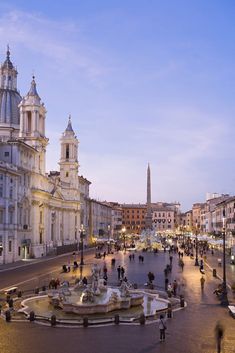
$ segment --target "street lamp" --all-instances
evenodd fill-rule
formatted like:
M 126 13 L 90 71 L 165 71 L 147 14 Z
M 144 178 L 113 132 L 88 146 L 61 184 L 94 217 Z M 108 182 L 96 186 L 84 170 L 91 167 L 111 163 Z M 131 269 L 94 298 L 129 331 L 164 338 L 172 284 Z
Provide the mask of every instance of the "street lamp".
M 124 250 L 126 253 L 126 240 L 125 235 L 126 229 L 124 226 L 122 229 L 123 236 L 124 246 Z
M 183 230 L 183 246 L 185 246 L 185 237 L 186 229 L 186 225 L 184 225 Z
M 83 252 L 84 248 L 84 242 L 83 244 L 84 234 L 85 236 L 84 231 L 84 227 L 82 223 L 80 231 L 80 245 L 81 255 L 80 266 L 83 266 L 84 264 L 84 256 Z
M 110 252 L 110 225 L 108 225 L 108 255 Z
M 197 232 L 198 228 L 197 219 L 196 222 L 196 228 L 195 232 L 196 238 L 196 253 L 195 262 L 195 266 L 199 266 L 198 255 L 198 241 Z
M 228 298 L 227 296 L 227 292 L 226 275 L 226 260 L 225 245 L 226 227 L 226 222 L 225 213 L 225 209 L 223 209 L 223 227 L 222 231 L 223 239 L 223 279 L 222 286 L 221 301 L 221 305 L 224 306 L 228 306 L 229 304 Z

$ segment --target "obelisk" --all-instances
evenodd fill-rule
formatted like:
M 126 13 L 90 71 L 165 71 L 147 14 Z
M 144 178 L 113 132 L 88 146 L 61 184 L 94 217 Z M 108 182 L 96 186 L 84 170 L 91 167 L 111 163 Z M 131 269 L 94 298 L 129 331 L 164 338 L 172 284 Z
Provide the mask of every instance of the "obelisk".
M 152 217 L 151 200 L 151 179 L 150 170 L 150 166 L 148 163 L 147 174 L 147 205 L 146 203 L 147 209 L 145 221 L 145 229 L 148 230 L 152 230 Z

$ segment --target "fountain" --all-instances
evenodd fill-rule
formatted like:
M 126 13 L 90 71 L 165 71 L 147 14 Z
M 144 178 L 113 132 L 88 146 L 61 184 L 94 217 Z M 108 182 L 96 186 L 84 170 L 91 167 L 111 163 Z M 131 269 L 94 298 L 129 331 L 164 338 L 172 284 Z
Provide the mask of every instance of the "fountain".
M 144 295 L 135 291 L 131 291 L 128 287 L 127 283 L 123 281 L 120 288 L 112 288 L 104 284 L 104 280 L 100 278 L 100 270 L 96 264 L 92 267 L 92 279 L 91 284 L 85 285 L 81 281 L 76 284 L 74 288 L 70 290 L 64 286 L 57 290 L 52 290 L 48 295 L 50 303 L 52 304 L 54 308 L 61 308 L 66 313 L 73 313 L 83 315 L 88 314 L 105 313 L 116 310 L 124 309 L 128 309 L 132 307 L 142 305 Z
M 64 282 L 58 289 L 51 289 L 48 293 L 24 299 L 21 303 L 22 308 L 18 311 L 29 317 L 30 312 L 34 312 L 36 316 L 41 318 L 39 320 L 49 320 L 53 314 L 60 322 L 77 324 L 81 324 L 86 316 L 92 322 L 96 324 L 107 322 L 111 322 L 117 314 L 122 322 L 132 322 L 138 319 L 142 314 L 146 317 L 154 318 L 156 313 L 167 309 L 169 300 L 160 298 L 157 292 L 153 290 L 141 289 L 132 289 L 130 285 L 123 280 L 121 286 L 107 286 L 105 282 L 101 277 L 100 270 L 97 265 L 93 265 L 92 270 L 91 283 L 86 285 L 81 281 L 77 282 L 74 287 L 69 287 L 68 283 Z

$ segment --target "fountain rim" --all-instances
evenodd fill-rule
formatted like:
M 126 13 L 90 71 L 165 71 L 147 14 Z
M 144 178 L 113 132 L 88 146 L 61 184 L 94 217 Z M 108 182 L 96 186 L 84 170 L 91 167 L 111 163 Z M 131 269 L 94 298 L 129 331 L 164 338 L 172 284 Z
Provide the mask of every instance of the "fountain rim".
M 134 290 L 131 290 L 131 292 L 142 293 L 157 300 L 166 304 L 165 308 L 160 310 L 156 310 L 155 314 L 149 314 L 145 315 L 145 319 L 153 319 L 149 323 L 155 322 L 159 319 L 154 318 L 156 314 L 166 312 L 169 302 L 169 300 L 162 298 L 157 297 L 156 291 L 150 293 L 149 291 L 138 289 Z M 29 312 L 26 310 L 30 307 L 26 304 L 31 301 L 46 298 L 48 298 L 48 294 L 43 294 L 24 299 L 21 303 L 21 309 L 18 310 L 19 313 L 23 313 L 28 320 L 29 318 Z M 114 324 L 115 314 L 109 318 L 101 317 L 96 319 L 92 318 L 89 318 L 90 326 L 110 325 Z M 71 324 L 73 328 L 74 327 L 82 326 L 83 322 L 83 318 L 78 319 L 58 319 L 59 327 L 70 327 L 67 325 Z M 138 321 L 139 317 L 123 318 L 119 314 L 120 320 L 120 324 L 139 325 Z M 46 316 L 38 314 L 35 321 L 36 323 L 41 324 L 40 320 L 45 320 L 49 321 L 52 316 Z M 87 317 L 84 314 L 83 317 Z M 174 310 L 178 310 L 178 308 Z

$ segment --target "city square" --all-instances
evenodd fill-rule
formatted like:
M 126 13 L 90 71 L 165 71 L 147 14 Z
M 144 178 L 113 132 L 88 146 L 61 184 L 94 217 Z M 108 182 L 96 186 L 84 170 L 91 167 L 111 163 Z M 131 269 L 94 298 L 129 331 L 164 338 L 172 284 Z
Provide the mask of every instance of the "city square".
M 178 265 L 178 253 L 173 256 L 173 265 L 172 272 L 169 277 L 170 281 L 176 279 L 180 287 L 178 294 L 183 293 L 187 306 L 173 312 L 172 318 L 167 318 L 167 326 L 166 347 L 159 340 L 159 331 L 157 321 L 146 323 L 142 326 L 138 321 L 134 325 L 126 324 L 111 324 L 85 328 L 81 327 L 51 327 L 50 323 L 46 327 L 40 323 L 25 321 L 21 322 L 13 321 L 7 324 L 1 319 L 1 343 L 3 351 L 10 352 L 28 351 L 43 352 L 49 348 L 53 352 L 63 352 L 65 348 L 70 352 L 95 352 L 98 344 L 102 352 L 108 352 L 111 348 L 114 352 L 125 351 L 127 344 L 129 349 L 138 352 L 151 351 L 178 351 L 197 352 L 199 348 L 201 352 L 209 352 L 216 351 L 215 328 L 215 323 L 220 319 L 225 329 L 223 347 L 226 352 L 234 352 L 234 319 L 228 314 L 228 309 L 221 306 L 218 299 L 213 293 L 220 279 L 213 277 L 211 268 L 216 267 L 219 277 L 223 273 L 217 263 L 218 254 L 208 255 L 205 271 L 205 289 L 201 290 L 200 280 L 201 274 L 198 268 L 194 266 L 194 262 L 190 257 L 185 258 L 185 266 L 183 272 Z M 169 253 L 162 250 L 157 253 L 152 252 L 142 253 L 144 257 L 144 264 L 138 262 L 138 252 L 135 254 L 135 260 L 130 261 L 128 252 L 121 251 L 116 254 L 109 254 L 105 259 L 95 259 L 94 252 L 90 252 L 85 255 L 84 273 L 87 274 L 89 266 L 95 261 L 102 268 L 105 261 L 108 271 L 108 282 L 118 284 L 117 267 L 120 264 L 124 266 L 128 280 L 137 283 L 142 288 L 146 283 L 149 269 L 155 274 L 154 286 L 160 290 L 164 290 L 164 269 L 169 260 Z M 8 288 L 13 284 L 18 286 L 23 292 L 47 283 L 52 276 L 62 278 L 61 269 L 62 265 L 67 259 L 69 254 L 62 257 L 51 259 L 46 264 L 42 262 L 31 264 L 20 264 L 18 268 L 11 271 L 10 268 L 1 271 L 1 287 Z M 77 273 L 64 274 L 66 278 L 73 282 L 75 275 L 81 276 L 78 268 Z M 233 268 L 228 264 L 228 282 L 232 280 Z M 28 340 L 20 339 L 16 346 L 16 339 L 24 332 Z M 117 263 L 114 268 L 110 262 L 114 255 Z M 229 298 L 234 301 L 230 292 Z M 22 272 L 21 266 L 25 266 Z M 12 272 L 12 276 L 8 275 Z
M 235 37 L 234 22 L 235 4 L 205 1 L 121 1 L 94 0 L 27 3 L 22 0 L 3 0 L 0 4 L 0 291 L 0 353 L 76 353 L 110 352 L 235 353 L 235 249 L 234 130 L 235 54 L 232 44 Z

